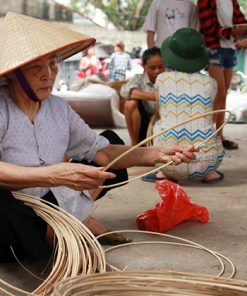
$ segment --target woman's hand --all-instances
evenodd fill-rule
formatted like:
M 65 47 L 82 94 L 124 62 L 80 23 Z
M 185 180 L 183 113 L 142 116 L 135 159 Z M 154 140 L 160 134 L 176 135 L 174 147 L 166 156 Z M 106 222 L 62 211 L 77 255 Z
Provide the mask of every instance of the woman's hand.
M 243 48 L 247 48 L 247 38 L 240 40 L 236 42 L 236 48 L 238 49 Z
M 247 28 L 246 24 L 242 25 L 241 24 L 239 25 L 235 25 L 232 29 L 232 35 L 235 36 L 245 36 L 246 32 L 247 32 Z
M 158 94 L 154 92 L 150 92 L 149 95 L 150 96 L 149 100 L 155 101 L 158 100 Z
M 185 147 L 177 145 L 158 145 L 160 146 L 155 146 L 155 149 L 157 149 L 157 158 L 159 163 L 167 163 L 171 161 L 176 165 L 177 165 L 183 162 L 188 163 L 197 158 L 196 157 L 195 152 L 199 152 L 199 149 L 192 146 Z
M 61 186 L 65 186 L 77 191 L 94 189 L 101 185 L 106 179 L 111 179 L 116 177 L 115 174 L 108 172 L 104 172 L 102 167 L 96 167 L 74 163 L 63 163 L 57 164 L 47 167 L 48 172 L 48 176 L 52 187 Z
M 183 162 L 189 163 L 196 158 L 195 152 L 198 152 L 198 149 L 193 146 L 187 146 L 187 147 L 176 145 L 160 145 L 149 147 L 141 147 L 134 149 L 129 153 L 126 153 L 130 147 L 123 145 L 108 145 L 107 147 L 100 150 L 96 155 L 94 162 L 106 166 L 120 155 L 124 153 L 127 155 L 121 158 L 111 166 L 115 169 L 119 169 L 126 168 L 136 166 L 149 166 L 154 165 L 157 163 L 166 163 L 172 161 L 176 164 Z

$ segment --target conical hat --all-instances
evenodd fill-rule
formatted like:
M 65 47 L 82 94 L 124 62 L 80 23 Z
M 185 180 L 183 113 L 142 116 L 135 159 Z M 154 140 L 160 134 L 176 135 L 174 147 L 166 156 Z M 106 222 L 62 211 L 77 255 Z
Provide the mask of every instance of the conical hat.
M 63 60 L 87 48 L 95 43 L 95 39 L 84 35 L 39 19 L 11 12 L 8 12 L 0 26 L 1 30 L 0 39 L 0 77 L 23 65 L 40 58 L 47 54 L 55 52 L 59 54 L 59 59 Z

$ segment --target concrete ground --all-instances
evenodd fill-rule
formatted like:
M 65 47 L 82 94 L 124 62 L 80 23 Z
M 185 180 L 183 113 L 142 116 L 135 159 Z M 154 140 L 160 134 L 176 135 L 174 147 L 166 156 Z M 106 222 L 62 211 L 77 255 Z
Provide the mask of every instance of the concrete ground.
M 200 244 L 229 258 L 234 264 L 237 270 L 235 278 L 247 281 L 247 217 L 246 213 L 247 205 L 247 167 L 246 163 L 247 139 L 247 124 L 228 124 L 225 129 L 225 136 L 238 141 L 240 149 L 235 151 L 227 151 L 220 169 L 225 175 L 225 179 L 221 182 L 213 185 L 206 185 L 196 181 L 186 181 L 180 182 L 192 202 L 207 207 L 210 216 L 208 224 L 202 224 L 198 222 L 184 222 L 172 229 L 166 234 L 177 236 Z M 107 260 L 120 269 L 133 270 L 157 270 L 166 269 L 178 271 L 207 273 L 211 275 L 217 275 L 220 269 L 220 264 L 211 254 L 195 248 L 164 244 L 143 244 L 116 249 L 107 253 Z M 156 203 L 160 201 L 159 195 L 153 184 L 137 180 L 120 188 L 112 190 L 102 199 L 96 202 L 93 215 L 101 220 L 115 230 L 133 230 L 137 229 L 135 221 L 138 214 L 154 207 Z M 0 278 L 19 287 L 31 290 L 39 283 L 15 263 L 0 265 Z M 130 233 L 126 234 L 135 241 L 144 240 L 152 240 L 165 241 L 165 238 L 152 235 L 143 235 Z M 120 129 L 116 131 L 129 143 L 129 137 L 126 129 Z M 225 276 L 229 276 L 231 269 L 227 263 Z M 32 266 L 31 269 L 38 272 L 36 266 Z M 138 168 L 131 168 L 130 172 L 136 170 Z M 45 262 L 40 265 L 45 267 Z

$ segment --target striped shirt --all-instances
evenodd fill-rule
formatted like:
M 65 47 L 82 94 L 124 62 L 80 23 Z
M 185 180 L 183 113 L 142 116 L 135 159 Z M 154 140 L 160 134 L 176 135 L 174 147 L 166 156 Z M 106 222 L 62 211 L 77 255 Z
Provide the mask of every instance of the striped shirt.
M 155 92 L 155 87 L 153 83 L 150 80 L 147 74 L 146 73 L 142 74 L 137 74 L 125 84 L 121 87 L 120 94 L 124 99 L 129 100 L 130 98 L 130 94 L 133 89 L 139 89 L 140 91 L 149 92 Z M 151 100 L 142 100 L 142 103 L 145 109 L 149 115 L 153 115 L 155 112 L 157 108 L 157 104 L 155 101 Z

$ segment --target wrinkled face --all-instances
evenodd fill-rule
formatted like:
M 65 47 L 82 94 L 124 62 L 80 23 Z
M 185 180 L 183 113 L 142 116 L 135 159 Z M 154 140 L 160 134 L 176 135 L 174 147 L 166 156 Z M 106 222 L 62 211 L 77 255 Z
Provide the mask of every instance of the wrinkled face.
M 164 72 L 165 68 L 164 63 L 160 55 L 157 54 L 157 55 L 152 56 L 147 60 L 145 64 L 143 64 L 144 71 L 146 72 L 149 78 L 152 83 L 155 83 L 157 77 L 160 73 Z
M 40 100 L 44 100 L 48 98 L 52 91 L 53 87 L 58 71 L 58 64 L 56 55 L 50 54 L 43 57 L 20 68 L 26 79 L 37 96 Z

